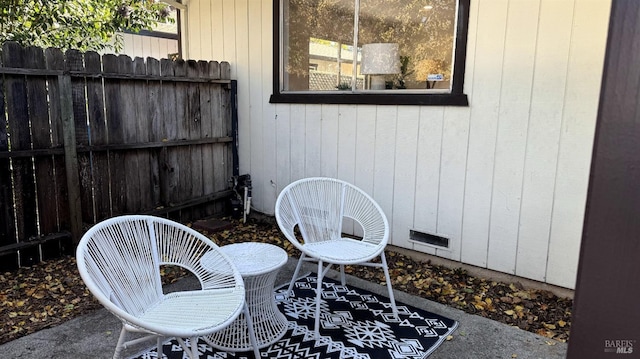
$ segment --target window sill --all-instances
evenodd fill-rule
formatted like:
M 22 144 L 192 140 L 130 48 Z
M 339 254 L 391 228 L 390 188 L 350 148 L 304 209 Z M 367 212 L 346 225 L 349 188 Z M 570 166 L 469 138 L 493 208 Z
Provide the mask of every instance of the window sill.
M 372 94 L 344 92 L 340 93 L 336 91 L 336 93 L 280 93 L 272 94 L 269 101 L 271 103 L 312 104 L 358 104 L 381 105 L 411 105 L 434 106 L 469 106 L 467 94 L 390 94 L 378 93 Z

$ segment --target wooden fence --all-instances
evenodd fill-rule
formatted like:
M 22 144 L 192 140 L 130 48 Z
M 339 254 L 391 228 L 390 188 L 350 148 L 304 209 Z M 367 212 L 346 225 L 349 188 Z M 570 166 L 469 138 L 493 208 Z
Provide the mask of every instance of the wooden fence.
M 161 215 L 184 222 L 223 212 L 226 200 L 232 193 L 228 180 L 237 173 L 237 121 L 235 81 L 229 80 L 229 63 L 145 59 L 74 51 L 62 52 L 56 49 L 24 48 L 14 43 L 4 43 L 0 58 L 0 269 L 14 268 L 72 252 L 75 244 L 86 229 L 100 220 L 120 214 L 141 213 Z

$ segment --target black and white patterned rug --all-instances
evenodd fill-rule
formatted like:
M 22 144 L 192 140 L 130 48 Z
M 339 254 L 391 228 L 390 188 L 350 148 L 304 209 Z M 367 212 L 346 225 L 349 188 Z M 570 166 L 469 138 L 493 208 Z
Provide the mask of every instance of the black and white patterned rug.
M 323 299 L 321 319 L 320 339 L 316 341 L 313 334 L 314 322 L 316 277 L 312 274 L 296 280 L 293 296 L 285 296 L 286 287 L 277 289 L 275 294 L 279 309 L 289 319 L 289 327 L 282 339 L 270 346 L 260 350 L 261 358 L 298 359 L 314 358 L 318 359 L 341 358 L 357 359 L 402 358 L 410 359 L 425 358 L 435 350 L 458 326 L 456 321 L 398 302 L 399 320 L 394 317 L 388 299 L 365 290 L 343 285 L 328 278 L 323 281 Z M 198 346 L 200 358 L 213 359 L 254 359 L 253 352 L 228 353 L 217 351 L 200 339 Z M 163 352 L 168 359 L 184 359 L 188 358 L 176 340 L 172 339 L 164 344 Z M 137 359 L 158 359 L 154 348 L 135 357 Z

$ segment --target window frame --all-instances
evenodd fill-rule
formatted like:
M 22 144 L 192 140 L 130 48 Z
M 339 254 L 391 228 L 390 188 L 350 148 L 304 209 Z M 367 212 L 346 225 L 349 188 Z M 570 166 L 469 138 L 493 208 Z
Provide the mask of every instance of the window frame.
M 452 87 L 450 92 L 419 93 L 411 92 L 376 93 L 358 92 L 300 92 L 280 92 L 281 66 L 281 4 L 281 0 L 273 0 L 273 88 L 269 103 L 314 104 L 366 104 L 389 105 L 415 105 L 438 106 L 469 106 L 468 97 L 463 92 L 469 20 L 470 0 L 458 0 L 457 28 L 456 32 Z

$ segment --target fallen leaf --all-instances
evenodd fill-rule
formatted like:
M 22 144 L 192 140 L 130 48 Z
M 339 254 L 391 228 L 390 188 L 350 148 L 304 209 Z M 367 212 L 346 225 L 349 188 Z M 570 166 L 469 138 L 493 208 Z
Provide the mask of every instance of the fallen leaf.
M 560 320 L 557 322 L 558 326 L 559 326 L 563 328 L 565 327 L 567 323 L 565 321 L 561 320 Z
M 550 343 L 565 342 L 569 339 L 572 299 L 560 298 L 547 291 L 539 291 L 528 288 L 519 283 L 504 283 L 472 276 L 464 270 L 441 266 L 387 249 L 386 252 L 393 286 L 417 296 L 511 325 L 516 325 L 525 330 L 553 339 Z M 75 257 L 68 256 L 57 260 L 51 260 L 26 268 L 0 274 L 0 315 L 7 320 L 0 322 L 0 344 L 76 317 L 102 307 L 89 292 L 77 272 Z M 250 219 L 248 223 L 232 220 L 234 227 L 218 232 L 205 234 L 215 243 L 221 245 L 246 241 L 267 242 L 285 249 L 290 256 L 299 257 L 300 253 L 282 234 L 275 223 Z M 348 274 L 385 286 L 385 276 L 379 269 L 360 266 L 348 266 L 344 269 Z M 162 283 L 173 283 L 186 274 L 182 271 L 170 269 L 162 272 Z M 555 330 L 542 324 L 555 325 Z M 459 336 L 465 333 L 455 332 Z M 32 317 L 39 320 L 31 321 Z

